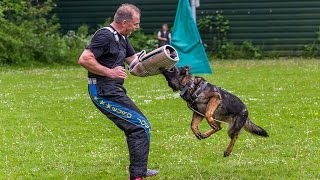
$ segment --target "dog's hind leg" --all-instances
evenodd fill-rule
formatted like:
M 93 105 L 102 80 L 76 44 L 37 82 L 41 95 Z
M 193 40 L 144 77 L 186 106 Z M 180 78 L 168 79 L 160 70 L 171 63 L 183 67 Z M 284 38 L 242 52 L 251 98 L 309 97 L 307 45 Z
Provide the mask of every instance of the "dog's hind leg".
M 196 137 L 200 140 L 203 139 L 203 135 L 200 132 L 198 126 L 201 121 L 202 121 L 203 118 L 204 117 L 194 112 L 193 115 L 193 116 L 191 124 L 191 129 Z
M 228 134 L 231 139 L 231 140 L 228 146 L 224 152 L 224 157 L 226 157 L 230 155 L 233 149 L 235 143 L 237 139 L 241 129 L 242 129 L 248 117 L 248 112 L 246 111 L 244 111 L 233 119 L 232 123 L 229 128 L 228 130 Z

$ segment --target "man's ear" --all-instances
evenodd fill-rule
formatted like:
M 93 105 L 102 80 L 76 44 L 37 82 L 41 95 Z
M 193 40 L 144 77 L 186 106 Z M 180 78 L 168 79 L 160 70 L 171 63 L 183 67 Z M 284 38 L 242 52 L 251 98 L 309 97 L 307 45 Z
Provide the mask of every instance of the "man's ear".
M 126 26 L 124 25 L 128 24 L 128 21 L 126 20 L 124 20 L 121 22 L 122 26 Z

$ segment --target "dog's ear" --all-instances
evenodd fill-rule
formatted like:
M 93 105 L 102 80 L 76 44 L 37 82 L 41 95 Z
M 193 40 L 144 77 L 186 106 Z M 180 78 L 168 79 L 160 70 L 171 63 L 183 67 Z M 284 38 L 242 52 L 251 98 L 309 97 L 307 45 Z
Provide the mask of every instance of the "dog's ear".
M 191 70 L 191 67 L 190 66 L 185 66 L 183 67 L 184 73 L 187 77 L 188 75 L 189 77 L 190 73 L 189 71 Z
M 187 75 L 187 76 L 191 73 L 189 72 L 191 68 L 189 67 L 191 66 L 185 66 L 180 68 L 179 67 L 179 71 L 180 73 L 178 74 L 185 76 L 183 75 Z
M 191 67 L 187 65 L 188 66 L 186 66 L 183 68 L 187 71 L 190 71 L 191 69 Z

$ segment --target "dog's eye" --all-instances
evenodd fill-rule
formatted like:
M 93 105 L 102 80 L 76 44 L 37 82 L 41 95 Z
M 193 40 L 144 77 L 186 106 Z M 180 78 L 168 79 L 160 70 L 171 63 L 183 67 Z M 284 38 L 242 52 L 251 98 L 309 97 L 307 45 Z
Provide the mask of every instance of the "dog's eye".
M 170 72 L 174 72 L 174 68 L 173 68 L 168 71 Z

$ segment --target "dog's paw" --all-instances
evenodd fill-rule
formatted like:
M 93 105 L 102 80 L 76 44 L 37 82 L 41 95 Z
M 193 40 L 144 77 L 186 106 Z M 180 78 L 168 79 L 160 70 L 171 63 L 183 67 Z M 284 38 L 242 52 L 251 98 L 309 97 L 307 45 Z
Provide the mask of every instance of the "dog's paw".
M 198 140 L 202 140 L 202 137 L 199 135 L 196 136 Z
M 224 151 L 224 157 L 228 157 L 230 154 L 230 152 L 226 151 Z
M 197 133 L 196 136 L 198 140 L 200 140 L 204 139 L 204 135 L 201 133 Z
M 201 136 L 201 139 L 204 139 L 208 137 L 206 134 L 202 134 L 202 132 L 200 136 Z
M 216 123 L 212 123 L 211 125 L 210 123 L 210 127 L 214 130 L 218 130 L 219 128 L 214 124 Z
M 195 136 L 200 140 L 207 138 L 208 137 L 204 134 L 200 133 Z

